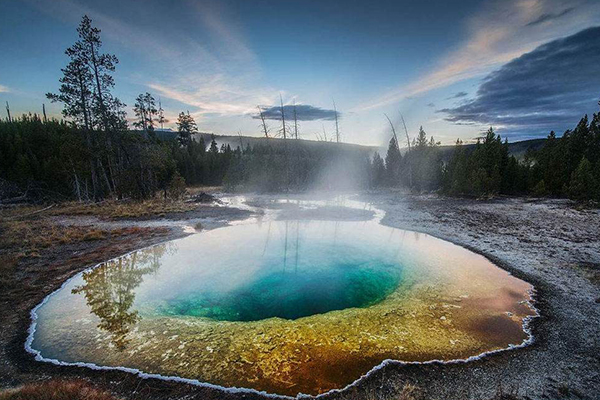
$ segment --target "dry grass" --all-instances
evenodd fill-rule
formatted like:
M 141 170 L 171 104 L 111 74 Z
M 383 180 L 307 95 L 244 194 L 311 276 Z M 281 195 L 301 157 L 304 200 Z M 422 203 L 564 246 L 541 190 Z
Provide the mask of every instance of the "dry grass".
M 420 397 L 419 391 L 417 387 L 413 385 L 409 384 L 405 384 L 396 400 L 415 400 Z
M 19 259 L 23 257 L 39 257 L 41 251 L 52 246 L 68 244 L 85 241 L 92 241 L 105 239 L 131 233 L 132 229 L 141 229 L 139 228 L 122 228 L 110 230 L 99 229 L 92 226 L 66 226 L 55 224 L 51 220 L 43 218 L 44 219 L 24 220 L 6 220 L 0 222 L 0 245 L 4 250 L 13 249 L 12 255 Z
M 0 400 L 118 400 L 108 392 L 99 390 L 84 380 L 50 380 L 42 382 L 29 384 L 12 389 L 0 391 Z
M 409 383 L 402 383 L 391 380 L 387 382 L 384 390 L 383 387 L 363 389 L 362 390 L 355 387 L 346 394 L 343 398 L 349 400 L 423 400 L 422 394 L 418 387 Z
M 6 284 L 16 270 L 17 263 L 24 259 L 40 259 L 57 247 L 85 242 L 90 242 L 126 236 L 145 236 L 164 233 L 162 228 L 153 228 L 127 227 L 112 229 L 100 229 L 91 225 L 63 225 L 55 223 L 49 216 L 48 211 L 31 216 L 21 217 L 35 211 L 36 207 L 26 206 L 0 210 L 0 284 Z
M 142 201 L 106 201 L 99 203 L 79 203 L 75 202 L 69 203 L 65 203 L 56 208 L 49 211 L 50 215 L 91 215 L 106 219 L 132 219 L 144 217 L 160 217 L 170 213 L 176 213 L 190 211 L 197 209 L 198 205 L 181 201 L 174 201 L 157 199 Z
M 190 196 L 194 196 L 198 194 L 203 192 L 208 194 L 212 194 L 223 191 L 223 187 L 221 186 L 189 186 L 186 188 L 187 192 Z

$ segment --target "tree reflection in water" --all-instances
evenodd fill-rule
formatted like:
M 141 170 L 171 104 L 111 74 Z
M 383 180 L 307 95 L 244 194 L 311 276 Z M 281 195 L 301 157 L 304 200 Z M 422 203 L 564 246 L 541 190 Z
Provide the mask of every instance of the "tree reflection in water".
M 135 297 L 134 291 L 142 282 L 145 275 L 157 272 L 161 265 L 160 263 L 161 257 L 173 247 L 163 244 L 140 250 L 107 262 L 83 274 L 85 284 L 73 288 L 72 293 L 76 294 L 83 293 L 87 303 L 93 313 L 100 318 L 99 328 L 110 333 L 112 343 L 120 350 L 124 350 L 130 341 L 127 337 L 132 327 L 140 318 L 137 310 L 131 310 Z

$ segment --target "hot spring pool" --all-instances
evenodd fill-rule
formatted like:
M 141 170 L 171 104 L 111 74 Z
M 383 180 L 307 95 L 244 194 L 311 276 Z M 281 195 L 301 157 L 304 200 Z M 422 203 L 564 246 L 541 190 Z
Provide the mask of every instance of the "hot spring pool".
M 381 226 L 376 219 L 369 221 L 278 220 L 267 217 L 267 221 L 236 225 L 204 232 L 121 256 L 74 277 L 33 312 L 38 317 L 28 344 L 40 359 L 71 363 L 87 363 L 105 367 L 125 367 L 149 373 L 229 387 L 246 388 L 286 395 L 315 394 L 346 386 L 385 360 L 417 361 L 461 359 L 520 344 L 529 338 L 523 327 L 524 319 L 535 314 L 529 304 L 531 285 L 512 276 L 483 257 L 460 247 L 428 235 Z

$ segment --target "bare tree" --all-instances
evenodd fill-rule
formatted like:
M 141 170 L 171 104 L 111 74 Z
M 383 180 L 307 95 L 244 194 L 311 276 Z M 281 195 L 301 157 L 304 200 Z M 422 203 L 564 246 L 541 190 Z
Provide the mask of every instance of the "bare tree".
M 324 142 L 330 141 L 327 136 L 327 134 L 323 123 L 322 125 L 322 135 L 318 133 L 315 134 L 317 141 L 326 141 Z
M 409 135 L 403 115 L 400 113 L 402 123 L 404 128 L 407 141 L 408 149 L 408 161 L 409 171 L 409 187 L 412 188 L 413 186 L 413 180 L 412 165 L 410 157 L 411 149 L 411 144 Z
M 399 145 L 397 136 L 396 132 L 395 127 L 388 115 L 384 113 L 384 115 L 388 121 L 392 130 L 393 136 L 395 140 L 396 146 L 398 149 L 399 151 Z
M 158 122 L 160 125 L 162 131 L 164 128 L 164 123 L 170 122 L 164 117 L 164 110 L 162 107 L 161 100 L 159 96 L 158 120 Z
M 404 128 L 407 140 L 408 150 L 409 154 L 411 149 L 411 144 L 409 134 L 406 125 L 405 121 L 402 114 L 400 114 L 401 118 Z
M 283 136 L 284 140 L 287 139 L 286 126 L 285 119 L 285 115 L 283 102 L 281 94 L 280 95 L 280 109 L 282 121 L 282 125 L 281 132 Z
M 340 143 L 340 134 L 339 129 L 338 114 L 335 102 L 332 98 L 333 103 L 335 118 L 336 139 L 336 143 Z
M 295 139 L 298 139 L 298 127 L 297 112 L 295 100 L 294 99 L 293 108 L 294 126 L 294 131 Z
M 6 109 L 8 117 L 8 122 L 12 122 L 10 111 L 10 109 L 8 101 L 6 101 Z
M 43 102 L 42 106 L 43 116 L 43 120 L 45 124 L 47 121 L 47 117 L 45 108 L 45 104 Z
M 282 97 L 280 92 L 280 109 L 282 121 L 282 125 L 281 132 L 283 136 L 284 142 L 284 154 L 285 162 L 286 184 L 286 191 L 289 191 L 290 176 L 289 165 L 289 152 L 287 140 L 287 131 L 285 119 L 285 114 L 283 102 Z
M 264 115 L 260 106 L 257 106 L 259 113 L 259 117 L 260 115 L 262 129 L 264 133 L 266 138 L 269 138 L 269 133 L 270 129 L 266 123 L 266 119 L 265 119 Z

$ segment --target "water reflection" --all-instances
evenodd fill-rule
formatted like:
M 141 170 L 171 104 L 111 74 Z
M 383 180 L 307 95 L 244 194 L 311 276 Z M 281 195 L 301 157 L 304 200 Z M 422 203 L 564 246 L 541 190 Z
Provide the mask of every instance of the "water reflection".
M 127 337 L 133 325 L 140 320 L 139 312 L 132 309 L 135 299 L 135 290 L 143 281 L 145 275 L 156 273 L 161 265 L 160 260 L 167 250 L 167 245 L 163 244 L 146 249 L 134 252 L 107 262 L 89 271 L 82 274 L 84 284 L 75 287 L 70 291 L 74 294 L 83 294 L 90 309 L 100 320 L 97 327 L 111 334 L 112 342 L 118 350 L 124 350 L 130 341 Z

